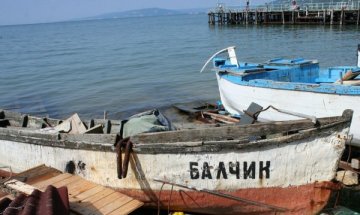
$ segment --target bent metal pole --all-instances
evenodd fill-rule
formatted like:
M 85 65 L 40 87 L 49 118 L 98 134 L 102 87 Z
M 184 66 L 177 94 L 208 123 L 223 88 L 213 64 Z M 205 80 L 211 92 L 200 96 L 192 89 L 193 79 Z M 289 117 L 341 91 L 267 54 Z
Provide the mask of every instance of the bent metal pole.
M 168 181 L 165 181 L 160 179 L 154 178 L 153 180 L 164 184 L 168 184 L 179 187 L 197 191 L 200 192 L 204 192 L 213 195 L 225 198 L 230 199 L 241 202 L 257 206 L 262 207 L 268 208 L 273 210 L 276 211 L 284 212 L 288 211 L 288 209 L 271 205 L 270 205 L 256 201 L 254 201 L 246 199 L 231 195 L 215 191 L 206 189 L 201 189 L 194 187 L 182 184 L 173 183 Z

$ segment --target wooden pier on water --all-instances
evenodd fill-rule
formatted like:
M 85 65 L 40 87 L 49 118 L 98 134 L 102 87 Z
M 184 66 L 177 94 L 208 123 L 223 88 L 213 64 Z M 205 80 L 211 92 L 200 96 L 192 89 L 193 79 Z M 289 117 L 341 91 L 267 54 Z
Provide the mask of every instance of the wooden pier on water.
M 334 4 L 332 3 L 322 3 L 298 5 L 292 5 L 288 4 L 280 5 L 273 5 L 269 4 L 264 6 L 250 7 L 241 7 L 237 8 L 231 7 L 227 8 L 224 4 L 218 4 L 216 8 L 208 12 L 208 21 L 210 25 L 216 25 L 214 24 L 222 25 L 259 24 L 312 24 L 335 25 L 346 25 L 350 24 L 359 26 L 360 22 L 360 1 L 352 1 L 351 3 L 347 2 L 342 2 Z

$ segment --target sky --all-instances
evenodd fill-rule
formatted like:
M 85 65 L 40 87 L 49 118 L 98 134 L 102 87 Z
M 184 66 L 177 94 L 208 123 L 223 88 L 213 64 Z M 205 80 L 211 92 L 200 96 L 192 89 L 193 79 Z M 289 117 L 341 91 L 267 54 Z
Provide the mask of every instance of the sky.
M 118 0 L 0 0 L 0 25 L 28 24 L 33 23 L 41 23 L 61 21 L 94 16 L 106 13 L 115 12 L 138 9 L 149 8 L 181 9 L 200 8 L 205 8 L 214 7 L 220 0 L 134 0 L 130 1 Z M 247 0 L 222 0 L 221 3 L 224 3 L 229 6 L 235 6 L 244 5 Z M 250 0 L 250 4 L 262 4 L 268 0 Z

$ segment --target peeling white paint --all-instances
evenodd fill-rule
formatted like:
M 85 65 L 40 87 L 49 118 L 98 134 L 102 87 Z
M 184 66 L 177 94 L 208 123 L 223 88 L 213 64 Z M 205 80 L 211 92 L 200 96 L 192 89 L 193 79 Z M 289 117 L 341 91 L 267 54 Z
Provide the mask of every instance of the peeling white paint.
M 86 179 L 101 185 L 118 188 L 139 189 L 143 188 L 160 189 L 161 184 L 153 181 L 154 178 L 199 188 L 204 188 L 212 190 L 229 190 L 249 188 L 272 187 L 286 187 L 296 185 L 303 185 L 320 181 L 330 181 L 335 177 L 337 166 L 345 145 L 345 139 L 338 138 L 338 134 L 342 137 L 347 134 L 348 129 L 344 129 L 342 132 L 334 133 L 326 137 L 307 140 L 303 140 L 288 144 L 276 145 L 250 149 L 240 149 L 232 151 L 216 153 L 180 154 L 132 154 L 128 175 L 126 179 L 118 179 L 116 168 L 116 154 L 113 152 L 91 151 L 59 148 L 0 140 L 0 163 L 22 170 L 28 169 L 41 164 L 53 167 L 63 171 L 67 162 L 73 160 L 76 164 L 80 161 L 86 164 L 85 170 L 76 172 Z M 219 161 L 228 166 L 229 162 L 240 162 L 240 168 L 244 162 L 255 162 L 257 166 L 255 175 L 255 179 L 244 179 L 243 176 L 238 180 L 234 174 L 228 174 L 228 179 L 216 179 Z M 190 179 L 190 162 L 199 162 L 199 172 L 203 171 L 202 164 L 207 161 L 211 167 L 211 174 L 214 179 Z M 270 178 L 259 179 L 258 165 L 260 161 L 270 161 Z

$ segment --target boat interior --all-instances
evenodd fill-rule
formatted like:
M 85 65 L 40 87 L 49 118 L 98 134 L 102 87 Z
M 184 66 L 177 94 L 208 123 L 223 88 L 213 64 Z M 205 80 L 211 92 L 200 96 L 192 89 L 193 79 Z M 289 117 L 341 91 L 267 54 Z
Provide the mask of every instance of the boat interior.
M 222 58 L 214 58 L 213 63 L 219 74 L 233 74 L 241 79 L 241 81 L 248 81 L 257 79 L 284 82 L 290 82 L 312 84 L 331 83 L 356 86 L 360 85 L 360 67 L 340 66 L 342 67 L 332 67 L 324 69 L 320 69 L 318 61 L 314 60 L 307 60 L 302 58 L 292 59 L 279 58 L 270 60 L 262 64 L 246 63 L 243 62 L 236 65 L 231 64 L 230 61 Z
M 189 122 L 181 126 L 180 121 L 176 121 L 176 129 L 161 130 L 157 131 L 149 130 L 145 132 L 138 132 L 130 137 L 138 143 L 160 143 L 204 141 L 224 141 L 245 139 L 247 142 L 252 140 L 268 138 L 273 138 L 273 135 L 293 134 L 305 129 L 317 128 L 338 122 L 342 123 L 349 120 L 349 113 L 342 116 L 330 117 L 318 119 L 314 122 L 309 119 L 279 122 L 258 123 L 254 121 L 247 124 L 241 124 L 240 120 L 235 119 L 215 113 L 216 111 L 209 110 L 209 107 L 204 107 L 208 109 L 198 110 L 194 107 L 191 113 L 187 113 L 184 115 L 191 119 L 185 119 Z M 98 143 L 109 143 L 113 144 L 120 138 L 122 131 L 121 120 L 111 120 L 107 119 L 95 120 L 94 119 L 81 121 L 76 114 L 76 121 L 73 116 L 65 120 L 58 120 L 49 118 L 37 117 L 4 110 L 0 110 L 0 138 L 21 139 L 21 137 L 40 139 L 49 139 L 54 142 L 61 141 L 89 143 L 92 145 Z M 66 130 L 66 123 L 70 118 L 71 124 L 70 132 Z M 156 127 L 165 125 L 160 122 L 156 122 Z M 83 131 L 79 126 L 84 126 Z M 154 118 L 155 121 L 160 118 Z M 146 115 L 147 119 L 150 115 Z M 76 133 L 71 132 L 76 131 Z

